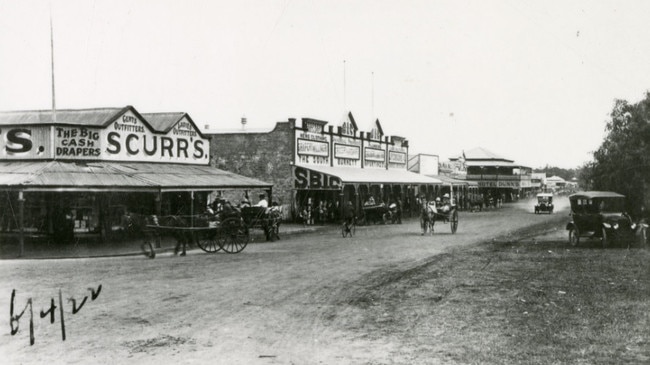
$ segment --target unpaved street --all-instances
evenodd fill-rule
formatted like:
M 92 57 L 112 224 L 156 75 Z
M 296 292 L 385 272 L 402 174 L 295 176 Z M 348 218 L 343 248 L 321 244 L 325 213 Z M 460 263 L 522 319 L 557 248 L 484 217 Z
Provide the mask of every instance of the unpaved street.
M 357 294 L 370 286 L 377 287 L 418 266 L 435 260 L 437 254 L 514 233 L 521 228 L 550 222 L 560 231 L 567 219 L 566 199 L 557 198 L 557 212 L 552 215 L 533 215 L 531 202 L 506 205 L 499 210 L 477 213 L 461 212 L 458 233 L 452 236 L 448 224 L 437 223 L 434 236 L 421 236 L 417 220 L 408 220 L 402 225 L 360 227 L 355 237 L 344 239 L 334 227 L 318 233 L 290 236 L 273 243 L 253 243 L 238 255 L 208 254 L 193 249 L 185 258 L 162 254 L 154 260 L 138 257 L 56 260 L 0 260 L 0 310 L 3 315 L 0 345 L 0 358 L 8 359 L 11 364 L 43 364 L 47 363 L 158 364 L 186 363 L 205 364 L 375 364 L 402 363 L 398 356 L 401 344 L 389 337 L 370 335 L 360 319 L 364 308 Z M 33 299 L 34 346 L 29 346 L 29 308 L 19 320 L 18 334 L 11 336 L 9 318 L 12 289 L 16 290 L 14 314 L 20 314 L 29 298 Z M 66 340 L 62 341 L 59 307 L 55 310 L 54 323 L 50 323 L 51 298 L 59 306 L 59 289 L 62 294 Z M 88 299 L 75 315 L 67 298 L 77 298 L 77 308 L 85 295 Z M 101 283 L 101 293 L 92 301 L 89 288 L 97 289 Z

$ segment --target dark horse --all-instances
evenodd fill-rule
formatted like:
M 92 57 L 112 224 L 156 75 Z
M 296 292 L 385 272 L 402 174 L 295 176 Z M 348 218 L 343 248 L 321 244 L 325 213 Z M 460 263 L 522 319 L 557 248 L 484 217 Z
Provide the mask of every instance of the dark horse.
M 181 257 L 186 255 L 186 246 L 195 240 L 191 231 L 182 229 L 190 226 L 182 216 L 166 216 L 159 218 L 154 215 L 146 215 L 127 213 L 123 216 L 123 224 L 125 236 L 131 238 L 142 237 L 141 249 L 144 255 L 149 258 L 155 258 L 156 254 L 154 247 L 154 242 L 157 242 L 161 237 L 161 231 L 166 228 L 177 241 L 174 252 L 176 256 L 180 252 Z
M 434 201 L 428 202 L 421 200 L 420 203 L 420 222 L 422 231 L 421 235 L 427 234 L 427 230 L 431 234 L 433 234 L 436 215 L 437 213 L 436 203 Z

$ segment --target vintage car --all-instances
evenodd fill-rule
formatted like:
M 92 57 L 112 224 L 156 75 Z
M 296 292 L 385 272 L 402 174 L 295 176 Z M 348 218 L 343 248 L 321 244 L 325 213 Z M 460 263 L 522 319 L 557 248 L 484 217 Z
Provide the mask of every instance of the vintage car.
M 573 246 L 577 246 L 583 237 L 598 239 L 601 246 L 605 248 L 616 242 L 627 246 L 633 243 L 636 237 L 636 224 L 632 222 L 631 218 L 625 211 L 625 196 L 614 192 L 598 191 L 588 191 L 574 194 L 569 196 L 572 220 L 566 225 L 569 235 L 569 243 Z
M 538 193 L 537 196 L 537 203 L 534 208 L 534 213 L 537 214 L 544 212 L 551 214 L 553 213 L 554 206 L 553 203 L 553 194 L 549 193 Z

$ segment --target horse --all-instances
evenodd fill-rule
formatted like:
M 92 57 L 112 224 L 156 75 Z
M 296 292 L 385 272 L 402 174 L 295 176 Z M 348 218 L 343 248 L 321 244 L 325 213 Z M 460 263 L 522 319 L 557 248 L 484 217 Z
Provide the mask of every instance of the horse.
M 137 237 L 142 237 L 143 239 L 141 246 L 142 253 L 147 257 L 153 259 L 156 255 L 153 243 L 158 236 L 159 238 L 158 232 L 151 228 L 146 227 L 152 225 L 158 225 L 158 220 L 156 216 L 152 215 L 145 215 L 130 213 L 126 212 L 122 217 L 122 222 L 121 222 L 123 238 L 125 239 L 129 239 Z
M 435 201 L 425 202 L 427 201 L 422 201 L 420 205 L 420 222 L 422 230 L 421 236 L 428 232 L 433 235 L 436 215 L 437 213 L 437 209 Z
M 156 255 L 153 243 L 162 237 L 159 230 L 151 226 L 177 227 L 181 229 L 171 229 L 170 232 L 177 242 L 173 254 L 178 255 L 185 256 L 187 245 L 195 241 L 194 236 L 190 230 L 184 230 L 183 227 L 190 227 L 187 221 L 179 216 L 166 216 L 158 218 L 156 215 L 146 215 L 127 213 L 122 217 L 122 224 L 125 236 L 131 238 L 141 236 L 143 239 L 141 246 L 142 253 L 147 257 L 153 259 Z

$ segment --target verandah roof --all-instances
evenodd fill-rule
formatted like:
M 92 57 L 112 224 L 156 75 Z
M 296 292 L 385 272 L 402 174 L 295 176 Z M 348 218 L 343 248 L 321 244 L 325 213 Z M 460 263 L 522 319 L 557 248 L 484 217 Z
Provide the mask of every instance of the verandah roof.
M 34 191 L 149 191 L 153 192 L 168 191 L 203 191 L 233 189 L 270 189 L 272 184 L 208 166 L 165 164 L 110 162 L 89 162 L 39 161 L 12 162 L 0 161 L 0 189 Z

